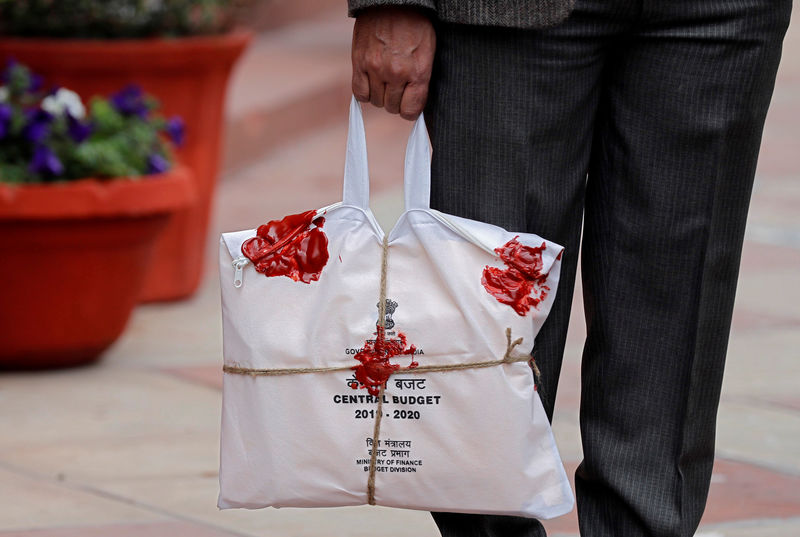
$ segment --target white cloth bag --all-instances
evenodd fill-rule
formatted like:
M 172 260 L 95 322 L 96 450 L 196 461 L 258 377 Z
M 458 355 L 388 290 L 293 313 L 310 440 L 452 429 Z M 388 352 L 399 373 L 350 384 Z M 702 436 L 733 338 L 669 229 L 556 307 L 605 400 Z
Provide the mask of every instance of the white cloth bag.
M 372 440 L 377 404 L 364 388 L 353 389 L 352 370 L 265 376 L 225 373 L 223 389 L 219 508 L 348 506 L 368 503 L 367 484 L 371 450 L 376 447 L 374 500 L 377 505 L 424 510 L 511 515 L 548 519 L 572 510 L 573 497 L 527 361 L 489 367 L 421 373 L 406 371 L 393 375 L 385 385 L 378 446 Z M 484 223 L 446 215 L 429 208 L 430 147 L 422 115 L 410 134 L 405 161 L 405 210 L 389 237 L 386 297 L 394 304 L 387 311 L 387 337 L 401 331 L 419 350 L 415 358 L 420 366 L 468 363 L 501 359 L 508 348 L 506 330 L 523 339 L 519 352 L 529 353 L 554 299 L 562 248 L 533 234 L 514 233 Z M 360 364 L 353 357 L 376 332 L 384 235 L 368 206 L 369 192 L 365 135 L 360 105 L 352 100 L 342 203 L 317 211 L 324 215 L 329 257 L 318 281 L 306 283 L 261 274 L 242 258 L 241 246 L 256 230 L 222 234 L 220 250 L 225 365 L 251 369 L 352 367 Z M 533 248 L 545 244 L 542 259 L 549 294 L 524 317 L 486 291 L 481 280 L 485 266 L 504 267 L 493 250 L 514 239 Z M 407 366 L 411 357 L 403 356 L 391 360 Z

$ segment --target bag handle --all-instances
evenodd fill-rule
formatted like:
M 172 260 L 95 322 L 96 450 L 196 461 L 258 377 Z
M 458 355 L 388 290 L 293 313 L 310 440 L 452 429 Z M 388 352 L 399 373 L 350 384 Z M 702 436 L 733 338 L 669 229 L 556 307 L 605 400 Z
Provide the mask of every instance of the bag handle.
M 404 172 L 404 190 L 405 210 L 430 208 L 431 168 L 431 147 L 423 115 L 421 112 L 413 127 L 407 145 L 405 157 Z
M 349 124 L 347 140 L 344 174 L 343 197 L 343 203 L 366 210 L 369 208 L 369 183 L 365 131 L 360 103 L 353 96 L 350 105 Z
M 347 139 L 343 192 L 343 203 L 366 210 L 369 208 L 369 176 L 365 132 L 361 104 L 352 96 L 350 107 L 349 127 Z M 430 163 L 431 149 L 423 116 L 420 114 L 413 127 L 406 147 L 404 176 L 405 210 L 416 209 L 428 209 L 430 196 Z

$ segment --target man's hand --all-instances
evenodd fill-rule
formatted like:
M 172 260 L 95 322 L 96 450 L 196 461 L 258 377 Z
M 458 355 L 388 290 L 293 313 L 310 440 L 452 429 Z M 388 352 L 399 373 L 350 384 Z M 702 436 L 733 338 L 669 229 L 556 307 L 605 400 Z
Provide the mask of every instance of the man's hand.
M 435 51 L 435 32 L 431 21 L 421 12 L 413 8 L 381 6 L 368 9 L 357 16 L 354 28 L 352 47 L 353 80 L 352 85 L 354 95 L 360 101 L 369 102 L 378 107 L 385 107 L 387 111 L 409 120 L 416 119 L 425 106 Z

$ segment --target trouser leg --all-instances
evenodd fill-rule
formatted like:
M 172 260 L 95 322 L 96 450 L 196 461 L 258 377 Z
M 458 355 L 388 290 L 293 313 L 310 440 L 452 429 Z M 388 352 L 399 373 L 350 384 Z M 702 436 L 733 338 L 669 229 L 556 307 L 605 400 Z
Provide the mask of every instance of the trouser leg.
M 552 414 L 569 316 L 579 246 L 585 179 L 589 162 L 593 122 L 598 96 L 597 86 L 605 56 L 604 42 L 624 29 L 633 10 L 629 1 L 582 1 L 565 25 L 543 32 L 442 25 L 438 28 L 437 55 L 426 114 L 433 147 L 431 206 L 445 212 L 499 225 L 509 230 L 532 232 L 566 246 L 555 304 L 535 343 L 534 353 L 542 374 L 540 392 L 548 416 Z M 443 537 L 538 537 L 546 534 L 537 520 L 512 517 L 433 513 Z
M 576 474 L 579 517 L 582 537 L 692 537 L 704 510 L 714 455 L 715 424 L 746 216 L 763 124 L 773 85 L 790 8 L 789 0 L 741 2 L 699 1 L 647 2 L 636 31 L 610 53 L 600 101 L 586 195 L 582 266 L 588 334 L 582 366 L 581 430 L 585 457 Z

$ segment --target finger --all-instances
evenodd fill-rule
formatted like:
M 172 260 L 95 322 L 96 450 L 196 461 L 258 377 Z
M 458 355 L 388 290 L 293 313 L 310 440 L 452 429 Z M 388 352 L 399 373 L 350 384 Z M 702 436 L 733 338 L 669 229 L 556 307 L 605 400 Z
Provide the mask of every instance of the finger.
M 352 82 L 352 91 L 357 100 L 363 102 L 368 102 L 370 99 L 370 89 L 368 76 L 365 72 L 358 70 L 354 67 Z
M 386 85 L 386 88 L 384 96 L 384 106 L 387 112 L 394 114 L 400 113 L 402 98 L 406 85 L 403 83 L 391 83 Z
M 353 94 L 359 102 L 369 102 L 370 93 L 368 73 L 368 69 L 365 52 L 367 47 L 366 33 L 363 29 L 363 21 L 357 18 L 353 28 L 353 35 L 351 49 L 352 79 L 352 86 Z
M 377 107 L 383 107 L 384 103 L 385 84 L 381 78 L 379 78 L 377 74 L 373 72 L 368 74 L 369 80 L 369 100 L 371 104 Z
M 404 119 L 411 120 L 415 120 L 423 110 L 427 99 L 428 89 L 428 84 L 413 83 L 409 83 L 404 90 L 400 107 L 400 114 Z

